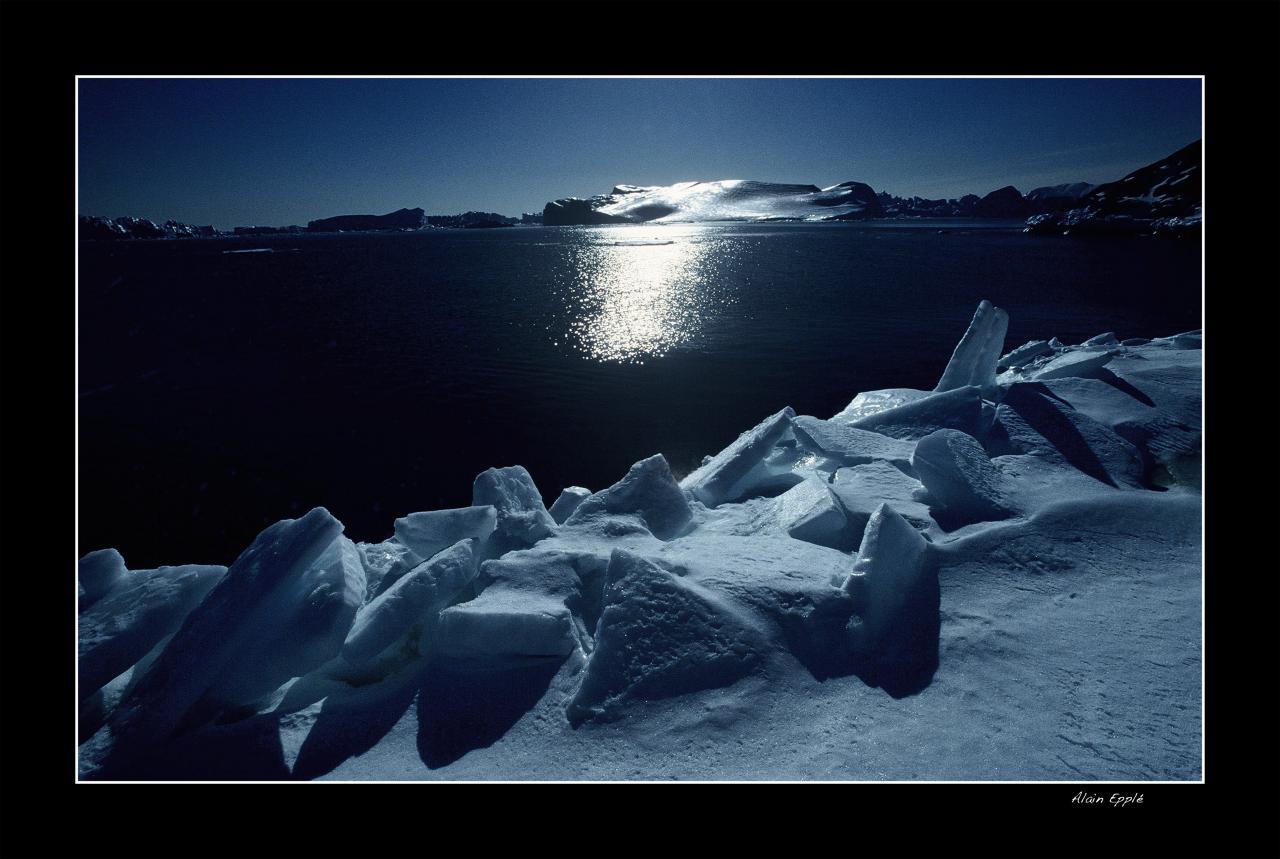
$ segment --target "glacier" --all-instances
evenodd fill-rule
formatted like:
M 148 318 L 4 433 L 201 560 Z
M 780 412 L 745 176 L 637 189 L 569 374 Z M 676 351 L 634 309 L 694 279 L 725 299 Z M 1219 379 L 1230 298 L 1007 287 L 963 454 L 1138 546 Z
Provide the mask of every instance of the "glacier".
M 1009 314 L 983 300 L 933 391 L 897 388 L 858 392 L 833 418 L 802 415 L 785 405 L 679 479 L 660 452 L 637 462 L 610 487 L 540 487 L 521 465 L 490 468 L 476 477 L 470 507 L 406 513 L 380 543 L 352 543 L 339 520 L 322 507 L 266 528 L 230 567 L 190 564 L 136 571 L 112 548 L 86 553 L 78 568 L 79 777 L 84 780 L 428 780 L 881 779 L 1195 780 L 1200 777 L 1202 331 L 1128 341 L 1109 331 L 1072 346 L 1050 337 L 1004 351 Z M 623 187 L 614 194 L 650 206 L 656 189 Z

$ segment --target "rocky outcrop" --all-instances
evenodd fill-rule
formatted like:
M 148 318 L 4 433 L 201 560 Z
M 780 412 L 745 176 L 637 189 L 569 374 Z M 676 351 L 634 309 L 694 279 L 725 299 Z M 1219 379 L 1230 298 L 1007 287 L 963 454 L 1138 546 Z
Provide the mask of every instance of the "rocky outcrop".
M 1006 186 L 989 193 L 978 201 L 974 208 L 974 216 L 984 218 L 1016 218 L 1025 217 L 1029 214 L 1027 202 L 1016 188 L 1012 186 Z

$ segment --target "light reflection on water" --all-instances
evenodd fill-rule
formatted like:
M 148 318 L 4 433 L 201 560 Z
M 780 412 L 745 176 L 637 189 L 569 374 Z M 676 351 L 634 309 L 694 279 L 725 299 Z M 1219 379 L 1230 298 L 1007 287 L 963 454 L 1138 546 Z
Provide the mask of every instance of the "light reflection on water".
M 583 357 L 600 362 L 643 363 L 647 359 L 660 357 L 681 346 L 692 344 L 714 319 L 719 309 L 733 302 L 732 293 L 718 281 L 734 241 L 703 225 L 588 229 L 566 246 L 565 269 L 557 279 L 567 318 L 568 346 Z

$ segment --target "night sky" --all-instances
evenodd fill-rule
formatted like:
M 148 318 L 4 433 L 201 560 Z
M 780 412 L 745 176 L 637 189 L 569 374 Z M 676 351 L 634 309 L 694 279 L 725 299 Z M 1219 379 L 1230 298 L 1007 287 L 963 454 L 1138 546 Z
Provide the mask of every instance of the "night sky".
M 1201 133 L 1200 79 L 1016 79 L 1012 80 L 752 79 L 727 80 L 573 79 L 82 79 L 79 83 L 79 212 L 84 215 L 135 216 L 217 226 L 305 224 L 310 219 L 345 213 L 380 213 L 418 205 L 434 215 L 481 209 L 515 216 L 559 197 L 605 193 L 617 183 L 652 184 L 731 178 L 827 185 L 855 179 L 900 196 L 956 197 L 1012 184 L 1024 192 L 1038 186 L 1077 181 L 1110 182 L 1197 139 Z

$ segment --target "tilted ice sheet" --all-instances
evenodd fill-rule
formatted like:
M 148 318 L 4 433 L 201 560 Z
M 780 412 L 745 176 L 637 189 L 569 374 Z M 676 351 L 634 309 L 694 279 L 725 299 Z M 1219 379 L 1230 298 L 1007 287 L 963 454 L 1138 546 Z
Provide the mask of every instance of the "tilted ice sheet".
M 767 418 L 754 428 L 744 433 L 730 445 L 682 480 L 680 486 L 701 502 L 712 507 L 731 499 L 744 488 L 743 482 L 789 429 L 796 412 L 789 406 Z
M 459 542 L 409 571 L 378 597 L 360 609 L 342 648 L 342 658 L 352 662 L 362 662 L 373 658 L 397 641 L 417 625 L 424 625 L 435 620 L 436 615 L 450 604 L 476 576 L 475 537 Z
M 136 690 L 119 708 L 113 721 L 118 746 L 129 750 L 150 745 L 171 735 L 194 706 L 208 696 L 212 707 L 251 701 L 290 679 L 321 665 L 338 653 L 364 594 L 363 571 L 353 545 L 341 538 L 342 524 L 319 506 L 299 519 L 281 521 L 264 530 L 190 614 Z
M 980 390 L 977 386 L 965 386 L 913 400 L 852 422 L 854 428 L 875 432 L 898 439 L 915 441 L 939 429 L 957 429 L 979 437 L 987 430 Z

